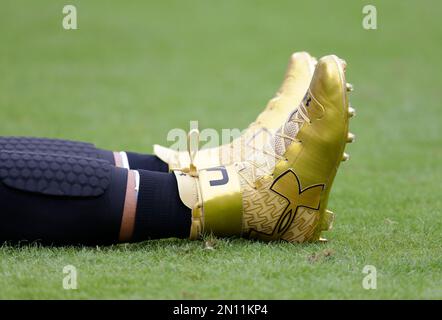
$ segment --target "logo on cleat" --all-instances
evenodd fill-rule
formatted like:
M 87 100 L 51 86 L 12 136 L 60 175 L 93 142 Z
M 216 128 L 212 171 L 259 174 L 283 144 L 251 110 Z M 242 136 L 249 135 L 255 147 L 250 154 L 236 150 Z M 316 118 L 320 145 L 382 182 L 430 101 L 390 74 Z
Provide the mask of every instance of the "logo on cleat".
M 225 167 L 218 167 L 214 168 L 210 168 L 205 170 L 208 171 L 220 171 L 222 176 L 221 179 L 213 180 L 209 181 L 210 186 L 219 186 L 227 184 L 229 181 L 229 177 L 227 171 Z
M 313 185 L 301 190 L 301 185 L 299 179 L 293 170 L 287 170 L 276 179 L 271 186 L 270 189 L 271 190 L 287 200 L 288 204 L 280 216 L 275 225 L 271 234 L 260 232 L 255 230 L 251 230 L 250 237 L 265 240 L 267 241 L 280 239 L 286 231 L 287 231 L 294 220 L 299 207 L 306 207 L 314 210 L 318 210 L 320 205 L 320 197 L 325 185 L 323 184 Z

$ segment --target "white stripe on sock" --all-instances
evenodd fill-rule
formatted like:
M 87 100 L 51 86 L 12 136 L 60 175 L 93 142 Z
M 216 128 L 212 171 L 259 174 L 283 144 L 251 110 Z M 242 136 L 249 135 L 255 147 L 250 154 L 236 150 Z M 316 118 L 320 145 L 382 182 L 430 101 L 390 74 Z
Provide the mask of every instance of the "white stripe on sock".
M 138 171 L 136 170 L 134 170 L 135 176 L 135 189 L 137 200 L 138 198 L 139 189 L 140 183 L 140 175 Z
M 122 162 L 123 168 L 130 169 L 128 158 L 126 152 L 120 152 L 120 154 Z

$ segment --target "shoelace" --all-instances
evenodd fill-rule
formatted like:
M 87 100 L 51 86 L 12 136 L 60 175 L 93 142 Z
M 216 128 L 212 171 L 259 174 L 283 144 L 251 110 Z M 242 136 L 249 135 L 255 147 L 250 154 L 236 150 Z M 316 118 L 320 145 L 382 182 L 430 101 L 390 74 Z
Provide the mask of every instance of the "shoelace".
M 301 143 L 300 140 L 286 134 L 286 125 L 290 122 L 301 124 L 306 123 L 311 124 L 311 121 L 307 114 L 307 107 L 304 103 L 304 101 L 302 101 L 298 108 L 289 115 L 288 120 L 286 120 L 280 129 L 275 133 L 275 137 L 279 137 L 283 139 L 284 143 L 284 150 L 285 148 L 285 139 L 290 140 L 291 143 Z M 257 187 L 257 170 L 262 170 L 263 165 L 259 165 L 256 161 L 250 159 L 246 159 L 245 162 L 248 162 L 251 166 L 251 171 L 252 181 L 245 176 L 244 171 L 245 168 L 240 169 L 238 173 L 244 180 L 248 185 L 254 189 L 258 188 Z M 259 148 L 254 146 L 249 146 L 253 149 L 262 153 L 270 156 L 278 160 L 287 161 L 285 157 L 275 152 L 272 152 L 263 148 Z M 269 174 L 268 169 L 267 171 L 263 170 L 263 174 Z M 297 118 L 297 113 L 302 118 Z M 271 166 L 267 165 L 266 167 L 268 168 Z
M 198 176 L 198 172 L 197 168 L 194 163 L 196 157 L 199 150 L 199 139 L 200 133 L 198 129 L 194 128 L 195 129 L 190 130 L 187 136 L 187 151 L 189 156 L 190 162 L 190 163 L 189 167 L 185 168 L 177 167 L 169 168 L 172 170 L 176 170 L 181 171 L 190 175 L 191 176 L 196 177 Z M 176 162 L 179 163 L 179 153 L 175 153 L 176 158 L 177 156 Z

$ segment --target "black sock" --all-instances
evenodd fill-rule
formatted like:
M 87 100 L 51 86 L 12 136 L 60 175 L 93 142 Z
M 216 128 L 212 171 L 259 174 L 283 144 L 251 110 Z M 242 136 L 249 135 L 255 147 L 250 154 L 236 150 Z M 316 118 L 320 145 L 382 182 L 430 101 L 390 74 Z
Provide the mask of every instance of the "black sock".
M 140 183 L 137 206 L 135 227 L 133 239 L 136 241 L 144 240 L 148 237 L 152 239 L 172 237 L 185 238 L 189 237 L 191 222 L 191 210 L 184 205 L 179 196 L 176 178 L 173 173 L 165 173 L 139 170 L 140 178 Z
M 157 157 L 152 155 L 142 154 L 131 152 L 126 152 L 130 168 L 135 170 L 140 169 L 152 171 L 163 172 L 169 172 L 168 164 L 164 162 Z

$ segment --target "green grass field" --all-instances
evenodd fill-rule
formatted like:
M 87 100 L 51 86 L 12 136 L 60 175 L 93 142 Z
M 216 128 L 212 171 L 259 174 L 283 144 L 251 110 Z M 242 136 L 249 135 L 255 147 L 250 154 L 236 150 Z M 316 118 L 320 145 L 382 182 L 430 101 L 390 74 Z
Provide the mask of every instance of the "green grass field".
M 188 120 L 200 120 L 200 127 L 243 128 L 254 119 L 279 87 L 290 53 L 305 50 L 318 57 L 332 53 L 347 59 L 347 78 L 356 87 L 350 98 L 358 115 L 351 123 L 351 131 L 357 135 L 357 141 L 346 149 L 352 159 L 341 166 L 331 196 L 330 207 L 337 215 L 333 231 L 327 234 L 328 244 L 295 245 L 284 243 L 266 244 L 237 239 L 214 240 L 214 250 L 205 249 L 204 242 L 170 239 L 110 247 L 90 248 L 54 248 L 34 246 L 0 248 L 0 298 L 49 299 L 129 298 L 165 299 L 245 299 L 352 298 L 363 299 L 406 298 L 442 299 L 442 155 L 440 55 L 442 51 L 441 1 L 306 1 L 302 5 L 292 1 L 101 1 L 29 1 L 4 0 L 0 5 L 0 135 L 30 135 L 90 141 L 103 148 L 151 153 L 153 143 L 167 144 L 166 135 L 172 127 L 188 129 Z M 62 30 L 62 7 L 68 3 L 77 5 L 79 30 Z M 378 30 L 362 29 L 362 6 L 375 3 L 378 11 Z M 63 267 L 70 263 L 78 268 L 78 290 L 62 289 Z M 364 265 L 374 265 L 377 269 L 377 290 L 365 290 L 362 286 Z

